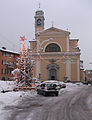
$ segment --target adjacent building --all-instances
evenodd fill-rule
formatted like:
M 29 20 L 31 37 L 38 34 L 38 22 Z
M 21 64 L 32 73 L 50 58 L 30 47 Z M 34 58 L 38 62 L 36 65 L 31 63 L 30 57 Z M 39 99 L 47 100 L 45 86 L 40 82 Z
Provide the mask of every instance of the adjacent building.
M 14 76 L 11 74 L 11 72 L 15 67 L 16 69 L 16 58 L 20 55 L 16 52 L 15 52 L 8 50 L 4 47 L 0 48 L 0 80 L 8 80 L 12 77 Z
M 92 70 L 86 70 L 84 71 L 85 75 L 85 79 L 83 80 L 87 81 L 91 81 L 92 83 Z
M 35 39 L 30 41 L 30 50 L 29 54 L 33 57 L 35 61 L 35 65 L 34 69 L 33 76 L 40 79 L 41 81 L 50 80 L 56 80 L 63 81 L 67 80 L 74 81 L 80 81 L 80 50 L 78 46 L 78 43 L 79 39 L 71 39 L 70 36 L 70 32 L 68 31 L 53 27 L 53 26 L 47 29 L 44 29 L 44 20 L 45 20 L 44 16 L 44 12 L 41 10 L 37 10 L 35 13 Z

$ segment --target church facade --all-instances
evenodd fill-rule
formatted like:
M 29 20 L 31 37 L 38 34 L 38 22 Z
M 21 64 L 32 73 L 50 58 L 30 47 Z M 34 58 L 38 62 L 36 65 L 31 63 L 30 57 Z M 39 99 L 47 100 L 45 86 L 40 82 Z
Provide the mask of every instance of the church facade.
M 33 72 L 33 76 L 42 81 L 49 80 L 53 80 L 64 81 L 68 80 L 73 81 L 80 81 L 80 50 L 78 46 L 78 39 L 70 39 L 70 33 L 71 32 L 67 31 L 53 27 L 46 29 L 44 29 L 44 12 L 41 10 L 37 10 L 35 13 L 35 39 L 30 41 L 30 52 L 31 58 L 32 56 L 35 61 L 34 69 Z

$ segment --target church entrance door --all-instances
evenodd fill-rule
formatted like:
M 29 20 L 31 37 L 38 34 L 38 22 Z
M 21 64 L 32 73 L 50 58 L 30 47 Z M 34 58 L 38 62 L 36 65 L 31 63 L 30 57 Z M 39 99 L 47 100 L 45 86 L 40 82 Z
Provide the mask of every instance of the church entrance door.
M 51 69 L 49 72 L 50 77 L 49 75 L 50 80 L 56 80 L 57 78 L 57 71 L 55 69 Z
M 51 64 L 50 64 L 47 66 L 48 74 L 47 73 L 48 78 L 46 79 L 51 80 L 58 80 L 58 72 L 59 66 L 57 64 L 53 63 Z
M 49 74 L 50 76 L 48 77 L 52 80 L 57 80 L 57 71 L 54 69 L 52 69 L 48 72 L 50 72 Z

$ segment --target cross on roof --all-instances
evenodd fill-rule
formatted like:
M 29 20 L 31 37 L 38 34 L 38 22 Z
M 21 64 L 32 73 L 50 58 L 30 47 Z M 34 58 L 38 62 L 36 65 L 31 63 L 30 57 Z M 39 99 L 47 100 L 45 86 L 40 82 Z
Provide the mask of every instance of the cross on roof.
M 39 10 L 41 5 L 39 2 Z

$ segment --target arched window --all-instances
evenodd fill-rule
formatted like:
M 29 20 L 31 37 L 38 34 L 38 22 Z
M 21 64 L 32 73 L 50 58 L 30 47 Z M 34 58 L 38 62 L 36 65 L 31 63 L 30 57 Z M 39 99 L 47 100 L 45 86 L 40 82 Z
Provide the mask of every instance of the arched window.
M 61 51 L 60 47 L 56 44 L 54 43 L 52 43 L 48 45 L 47 46 L 45 50 L 45 52 L 61 52 Z

